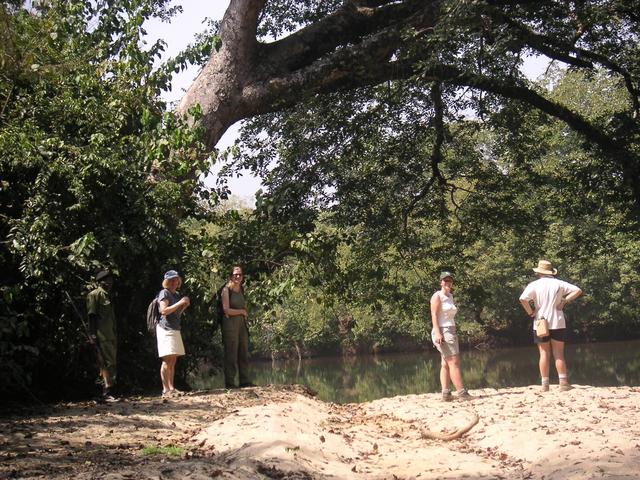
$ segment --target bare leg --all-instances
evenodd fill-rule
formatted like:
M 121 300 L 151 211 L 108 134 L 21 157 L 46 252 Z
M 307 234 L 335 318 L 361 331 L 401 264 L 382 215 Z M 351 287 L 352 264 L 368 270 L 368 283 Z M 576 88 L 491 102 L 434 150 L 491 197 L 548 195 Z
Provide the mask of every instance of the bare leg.
M 162 358 L 162 363 L 161 367 L 160 372 L 163 388 L 163 393 L 173 390 L 174 386 L 173 386 L 175 371 L 175 364 L 177 359 L 177 355 L 169 355 Z
M 564 355 L 564 342 L 558 341 L 551 339 L 551 346 L 555 362 L 556 369 L 559 375 L 567 373 L 566 363 Z
M 449 366 L 446 358 L 442 355 L 441 360 L 440 379 L 442 391 L 449 391 L 450 386 L 449 381 L 450 376 L 449 373 Z
M 560 385 L 568 385 L 567 370 L 566 363 L 564 355 L 564 342 L 551 339 L 551 347 L 555 361 L 555 366 L 558 373 Z
M 100 374 L 103 379 L 104 389 L 106 390 L 110 389 L 113 385 L 113 384 L 110 377 L 109 372 L 107 369 L 100 369 Z
M 549 376 L 550 363 L 551 351 L 551 346 L 549 342 L 544 343 L 538 343 L 539 353 L 539 369 L 541 378 L 548 378 Z
M 464 389 L 461 371 L 459 361 L 460 363 L 460 359 L 459 355 L 454 355 L 445 359 L 448 366 L 449 373 L 451 380 L 455 387 L 458 392 Z

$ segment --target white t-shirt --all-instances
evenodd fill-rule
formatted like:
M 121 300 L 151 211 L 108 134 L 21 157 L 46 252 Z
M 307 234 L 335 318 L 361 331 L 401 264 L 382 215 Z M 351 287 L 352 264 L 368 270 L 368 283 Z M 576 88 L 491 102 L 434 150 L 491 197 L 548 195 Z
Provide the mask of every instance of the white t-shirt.
M 440 308 L 438 309 L 437 316 L 438 325 L 441 327 L 455 326 L 455 322 L 454 318 L 457 312 L 457 308 L 453 301 L 453 297 L 451 294 L 447 295 L 443 294 L 440 290 L 438 293 L 441 301 Z
M 578 287 L 569 283 L 550 276 L 545 276 L 528 284 L 520 297 L 520 300 L 528 300 L 534 302 L 534 318 L 533 327 L 535 330 L 535 320 L 539 318 L 544 318 L 548 321 L 550 329 L 557 329 L 566 328 L 565 316 L 563 311 L 556 309 L 566 295 L 578 290 Z

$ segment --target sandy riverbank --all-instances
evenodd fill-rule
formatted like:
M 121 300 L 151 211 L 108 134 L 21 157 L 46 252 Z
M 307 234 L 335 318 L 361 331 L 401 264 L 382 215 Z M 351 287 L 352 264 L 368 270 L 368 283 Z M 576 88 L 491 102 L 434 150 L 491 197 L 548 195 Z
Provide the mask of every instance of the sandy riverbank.
M 196 392 L 166 402 L 157 397 L 130 398 L 114 404 L 74 403 L 0 418 L 0 478 L 109 479 L 207 479 L 211 478 L 266 479 L 342 479 L 529 478 L 540 479 L 591 478 L 637 478 L 640 467 L 640 387 L 597 388 L 583 385 L 565 393 L 552 386 L 550 393 L 541 393 L 538 386 L 495 390 L 489 389 L 471 391 L 476 398 L 466 402 L 441 403 L 438 394 L 408 395 L 359 404 L 337 405 L 317 400 L 303 388 L 267 386 L 243 390 Z M 433 433 L 449 433 L 473 423 L 478 420 L 464 436 L 449 441 L 431 438 Z M 174 454 L 145 454 L 145 447 L 165 447 L 175 445 Z

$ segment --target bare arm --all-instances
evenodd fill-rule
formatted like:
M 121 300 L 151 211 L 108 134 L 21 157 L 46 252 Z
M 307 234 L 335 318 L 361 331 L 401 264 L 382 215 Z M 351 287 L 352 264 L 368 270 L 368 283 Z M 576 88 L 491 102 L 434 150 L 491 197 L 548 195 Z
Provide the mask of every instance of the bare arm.
M 440 308 L 441 304 L 441 299 L 437 292 L 432 295 L 430 303 L 431 319 L 433 331 L 433 339 L 436 344 L 441 344 L 443 337 L 437 319 L 438 312 Z
M 526 299 L 521 299 L 519 300 L 525 311 L 530 317 L 534 317 L 535 313 L 531 306 L 530 301 Z
M 159 313 L 164 316 L 180 311 L 182 311 L 187 308 L 190 304 L 189 297 L 183 297 L 177 302 L 170 306 L 168 301 L 170 300 L 164 299 L 159 302 Z
M 566 304 L 570 303 L 571 302 L 581 296 L 583 292 L 579 287 L 578 289 L 572 292 L 563 298 L 562 300 L 557 307 L 558 310 L 562 310 Z

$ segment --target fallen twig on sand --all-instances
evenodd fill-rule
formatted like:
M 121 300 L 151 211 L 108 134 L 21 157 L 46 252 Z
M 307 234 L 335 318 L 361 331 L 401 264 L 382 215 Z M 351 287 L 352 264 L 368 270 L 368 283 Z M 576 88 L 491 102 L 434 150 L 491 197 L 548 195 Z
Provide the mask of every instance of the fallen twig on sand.
M 479 418 L 477 414 L 473 414 L 472 420 L 465 426 L 450 433 L 444 433 L 429 431 L 431 430 L 421 429 L 421 438 L 426 439 L 434 439 L 448 441 L 458 438 L 465 434 L 479 422 Z

